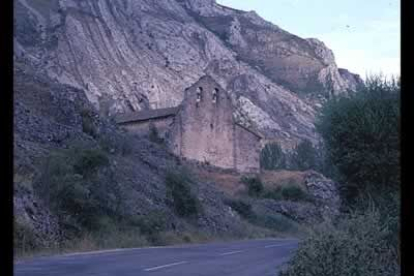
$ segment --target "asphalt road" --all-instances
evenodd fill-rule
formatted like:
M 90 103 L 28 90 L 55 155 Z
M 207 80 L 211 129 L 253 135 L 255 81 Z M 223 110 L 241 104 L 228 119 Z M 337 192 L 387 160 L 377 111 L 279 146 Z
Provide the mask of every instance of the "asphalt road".
M 15 263 L 14 268 L 16 276 L 49 276 L 53 275 L 66 276 L 143 276 L 147 275 L 156 276 L 258 276 L 276 276 L 277 268 L 291 257 L 293 252 L 297 248 L 298 240 L 289 239 L 267 239 L 224 243 L 214 243 L 198 245 L 191 245 L 129 249 L 124 249 L 71 254 L 26 260 Z

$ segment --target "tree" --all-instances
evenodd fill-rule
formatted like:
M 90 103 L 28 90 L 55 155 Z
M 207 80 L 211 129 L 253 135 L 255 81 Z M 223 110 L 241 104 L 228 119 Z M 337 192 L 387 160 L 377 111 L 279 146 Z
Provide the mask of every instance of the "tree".
M 343 186 L 346 200 L 353 200 L 362 195 L 389 194 L 384 191 L 394 191 L 398 189 L 400 178 L 400 166 L 399 162 L 400 150 L 400 142 L 399 138 L 400 128 L 400 82 L 394 79 L 389 81 L 380 76 L 368 78 L 364 86 L 354 93 L 347 96 L 338 96 L 328 102 L 323 108 L 317 123 L 317 128 L 324 140 L 327 151 L 327 157 L 337 169 L 339 173 L 339 179 Z
M 260 164 L 263 169 L 269 170 L 273 170 L 282 169 L 286 167 L 286 160 L 285 155 L 279 144 L 275 143 L 268 143 L 262 150 L 260 156 Z
M 292 163 L 294 168 L 302 171 L 312 169 L 316 169 L 317 163 L 317 151 L 309 140 L 305 139 L 298 144 L 294 150 Z

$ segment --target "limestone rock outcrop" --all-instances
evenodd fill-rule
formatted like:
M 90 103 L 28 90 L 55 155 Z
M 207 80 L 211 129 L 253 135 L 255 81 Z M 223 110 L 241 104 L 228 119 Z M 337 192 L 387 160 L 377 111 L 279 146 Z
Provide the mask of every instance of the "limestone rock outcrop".
M 15 59 L 22 59 L 32 63 L 38 69 L 59 82 L 84 90 L 89 101 L 107 115 L 145 109 L 177 106 L 182 101 L 185 88 L 190 86 L 206 73 L 213 76 L 217 82 L 231 93 L 234 104 L 237 108 L 234 115 L 247 125 L 253 124 L 271 138 L 278 139 L 282 145 L 290 141 L 301 140 L 305 138 L 315 141 L 319 138 L 314 128 L 315 106 L 306 99 L 309 94 L 326 95 L 332 91 L 337 93 L 345 89 L 353 89 L 360 81 L 359 77 L 336 66 L 333 54 L 323 43 L 315 39 L 303 39 L 287 32 L 261 18 L 254 12 L 245 12 L 225 7 L 212 0 L 89 0 L 67 0 L 45 1 L 14 0 L 15 10 Z
M 338 215 L 339 213 L 341 201 L 340 199 L 338 183 L 335 182 L 314 171 L 308 171 L 305 176 L 305 184 L 307 188 L 309 193 L 315 198 L 316 205 L 321 211 L 322 216 L 326 218 L 332 218 Z
M 288 217 L 298 222 L 303 223 L 314 224 L 319 223 L 325 220 L 335 220 L 340 213 L 340 207 L 341 203 L 338 184 L 332 180 L 325 177 L 319 173 L 311 170 L 303 173 L 303 184 L 306 188 L 307 192 L 312 199 L 312 201 L 306 202 L 299 202 L 284 200 L 277 201 L 272 199 L 262 199 L 251 202 L 256 212 L 262 214 L 267 214 L 278 213 Z

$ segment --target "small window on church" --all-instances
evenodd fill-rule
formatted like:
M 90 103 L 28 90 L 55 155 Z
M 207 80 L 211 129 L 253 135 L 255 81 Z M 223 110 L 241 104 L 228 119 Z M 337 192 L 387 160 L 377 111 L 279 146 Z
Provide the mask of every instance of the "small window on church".
M 213 101 L 212 99 L 213 103 L 216 103 L 218 98 L 219 89 L 218 88 L 214 88 L 213 93 Z
M 197 90 L 196 94 L 197 96 L 196 101 L 197 103 L 201 102 L 202 98 L 202 96 L 203 88 L 201 87 L 200 86 Z

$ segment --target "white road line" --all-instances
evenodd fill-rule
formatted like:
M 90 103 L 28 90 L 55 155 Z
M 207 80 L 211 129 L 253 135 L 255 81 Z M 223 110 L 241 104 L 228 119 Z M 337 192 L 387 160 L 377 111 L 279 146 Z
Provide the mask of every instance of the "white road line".
M 175 266 L 187 263 L 187 261 L 181 261 L 183 262 L 178 262 L 164 265 L 150 268 L 144 269 L 144 271 L 152 271 L 164 268 L 169 267 Z
M 139 250 L 154 249 L 159 249 L 163 248 L 165 249 L 182 248 L 179 246 L 151 246 L 153 247 L 149 247 L 129 248 L 122 248 L 105 250 L 93 251 L 80 252 L 70 253 L 55 255 L 49 256 L 52 257 L 63 257 L 70 256 L 87 255 L 91 255 L 109 253 L 122 252 Z
M 296 243 L 290 243 L 288 244 L 277 244 L 264 246 L 264 248 L 281 247 L 282 246 L 292 245 Z
M 220 254 L 219 255 L 221 256 L 230 255 L 238 253 L 244 252 L 244 250 L 239 250 L 241 251 L 233 251 Z
M 69 253 L 65 253 L 61 254 L 46 256 L 48 255 L 42 256 L 37 257 L 40 258 L 55 258 L 68 257 L 82 255 L 92 255 L 108 253 L 124 252 L 131 251 L 139 250 L 154 249 L 164 249 L 185 248 L 189 248 L 198 246 L 202 246 L 209 245 L 208 243 L 201 243 L 199 244 L 182 245 L 162 246 L 141 247 L 135 248 L 122 248 L 105 250 L 91 251 Z M 15 260 L 14 264 L 23 264 L 27 261 L 34 258 L 29 258 L 27 259 Z M 274 238 L 272 239 L 256 239 L 257 242 L 258 241 L 264 240 L 283 241 L 288 241 L 284 239 L 278 239 Z M 239 242 L 243 242 L 241 241 L 234 241 L 234 243 Z
M 111 253 L 125 251 L 135 250 L 135 248 L 129 248 L 125 249 L 112 249 L 108 250 L 92 251 L 83 252 L 69 253 L 60 255 L 52 256 L 53 257 L 67 257 L 71 256 L 88 255 L 93 255 L 98 254 Z
M 21 272 L 36 271 L 43 270 L 43 268 L 29 267 L 27 268 L 15 268 L 15 271 Z

